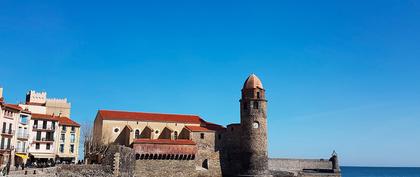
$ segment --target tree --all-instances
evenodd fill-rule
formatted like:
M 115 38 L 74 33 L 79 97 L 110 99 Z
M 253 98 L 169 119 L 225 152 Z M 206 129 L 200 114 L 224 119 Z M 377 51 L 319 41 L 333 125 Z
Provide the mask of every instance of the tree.
M 82 135 L 83 139 L 82 139 L 84 146 L 84 155 L 85 163 L 88 164 L 97 163 L 101 163 L 105 153 L 106 153 L 109 148 L 109 143 L 105 144 L 101 139 L 100 137 L 94 137 L 93 126 L 91 123 L 85 123 L 81 125 L 82 129 Z

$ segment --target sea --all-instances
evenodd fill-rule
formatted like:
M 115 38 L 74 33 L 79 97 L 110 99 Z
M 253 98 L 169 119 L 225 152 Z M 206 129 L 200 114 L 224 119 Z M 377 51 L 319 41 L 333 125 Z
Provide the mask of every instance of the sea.
M 420 177 L 420 168 L 418 167 L 341 167 L 342 177 Z

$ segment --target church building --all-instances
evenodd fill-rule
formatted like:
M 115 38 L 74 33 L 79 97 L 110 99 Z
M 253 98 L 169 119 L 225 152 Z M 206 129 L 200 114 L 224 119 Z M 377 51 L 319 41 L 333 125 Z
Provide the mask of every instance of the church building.
M 206 176 L 210 177 L 223 176 L 256 176 L 260 177 L 279 176 L 310 176 L 314 177 L 321 176 L 337 177 L 341 176 L 336 155 L 329 159 L 285 159 L 268 157 L 267 142 L 267 101 L 264 87 L 261 81 L 256 75 L 252 74 L 246 80 L 241 90 L 240 109 L 240 123 L 229 124 L 225 127 L 207 121 L 196 115 L 169 114 L 157 113 L 133 112 L 109 110 L 99 110 L 94 121 L 93 139 L 104 144 L 117 144 L 130 147 L 136 152 L 136 173 L 145 176 Z

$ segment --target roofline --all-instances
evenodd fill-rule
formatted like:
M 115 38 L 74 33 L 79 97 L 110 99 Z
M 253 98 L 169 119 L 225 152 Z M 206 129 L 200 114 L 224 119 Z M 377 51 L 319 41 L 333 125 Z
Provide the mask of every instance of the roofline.
M 171 113 L 166 113 L 152 112 L 148 112 L 134 111 L 118 110 L 113 110 L 99 109 L 98 112 L 104 111 L 119 112 L 137 113 L 152 114 L 167 115 L 173 115 L 188 116 L 196 116 L 202 118 L 198 115 L 192 114 L 187 114 Z

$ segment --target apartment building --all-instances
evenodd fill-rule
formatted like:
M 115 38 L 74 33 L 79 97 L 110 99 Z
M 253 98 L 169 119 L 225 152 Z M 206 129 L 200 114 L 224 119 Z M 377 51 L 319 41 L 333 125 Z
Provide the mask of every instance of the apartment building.
M 32 130 L 31 132 L 32 142 L 29 148 L 29 152 L 30 156 L 29 157 L 31 162 L 46 162 L 51 164 L 55 163 L 57 135 L 58 133 L 58 120 L 55 116 L 43 114 L 37 114 L 33 113 L 30 123 Z
M 66 117 L 58 117 L 59 123 L 59 128 L 60 136 L 59 143 L 57 143 L 57 160 L 60 162 L 70 163 L 74 163 L 78 161 L 79 137 L 80 135 L 80 124 Z
M 0 169 L 9 163 L 12 165 L 16 164 L 29 163 L 35 162 L 40 163 L 54 164 L 56 162 L 77 162 L 78 158 L 78 154 L 80 131 L 80 124 L 63 115 L 70 115 L 70 103 L 65 99 L 46 98 L 46 92 L 40 92 L 30 91 L 26 96 L 26 100 L 25 104 L 10 104 L 6 103 L 3 97 L 3 90 L 0 86 Z

